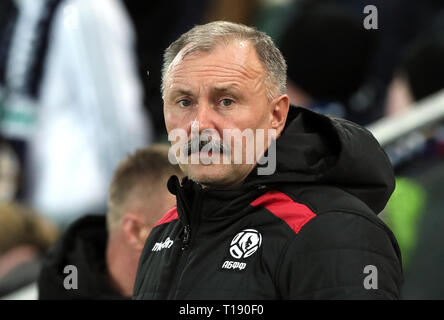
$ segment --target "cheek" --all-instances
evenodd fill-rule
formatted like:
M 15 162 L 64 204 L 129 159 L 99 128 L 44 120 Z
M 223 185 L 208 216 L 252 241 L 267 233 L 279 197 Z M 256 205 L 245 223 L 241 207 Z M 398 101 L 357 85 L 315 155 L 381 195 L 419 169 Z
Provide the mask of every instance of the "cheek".
M 268 112 L 268 106 L 264 106 L 261 115 L 258 120 L 258 127 L 261 128 L 271 128 L 272 118 L 270 112 Z
M 258 128 L 267 128 L 271 127 L 270 115 L 267 111 L 266 106 L 254 105 L 250 108 L 241 116 L 236 117 L 234 121 L 236 122 L 238 128 L 242 129 L 252 129 L 254 130 Z
M 164 111 L 164 116 L 166 128 L 168 133 L 172 130 L 174 129 L 181 128 L 185 128 L 183 121 L 185 120 L 178 116 L 178 113 L 171 109 L 165 108 Z
M 181 109 L 175 108 L 164 108 L 164 118 L 166 127 L 168 134 L 171 130 L 178 129 L 184 129 L 188 134 L 190 130 L 190 124 L 195 118 L 195 114 L 192 110 L 187 112 Z
M 167 131 L 170 131 L 172 119 L 171 118 L 171 114 L 170 110 L 166 107 L 164 106 L 163 110 L 164 120 Z

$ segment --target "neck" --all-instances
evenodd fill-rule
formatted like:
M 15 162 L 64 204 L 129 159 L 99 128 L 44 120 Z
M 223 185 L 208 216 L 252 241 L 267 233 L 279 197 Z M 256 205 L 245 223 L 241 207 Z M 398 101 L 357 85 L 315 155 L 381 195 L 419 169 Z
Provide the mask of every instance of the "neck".
M 134 282 L 137 269 L 138 258 L 132 248 L 125 247 L 124 239 L 118 235 L 110 235 L 107 246 L 106 257 L 108 273 L 110 278 L 111 284 L 120 294 L 126 297 L 132 297 Z

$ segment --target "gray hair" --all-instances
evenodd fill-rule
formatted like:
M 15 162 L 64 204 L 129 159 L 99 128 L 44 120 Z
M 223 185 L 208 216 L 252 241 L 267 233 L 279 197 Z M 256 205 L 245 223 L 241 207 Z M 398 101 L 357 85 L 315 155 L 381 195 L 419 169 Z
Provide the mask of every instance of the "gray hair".
M 241 24 L 223 21 L 217 21 L 201 25 L 197 25 L 187 32 L 183 34 L 165 50 L 162 71 L 162 78 L 161 91 L 163 96 L 165 85 L 165 76 L 172 62 L 183 48 L 187 47 L 181 54 L 182 58 L 194 52 L 202 51 L 209 52 L 219 43 L 229 44 L 233 39 L 246 40 L 251 42 L 255 49 L 259 59 L 263 65 L 266 74 L 265 83 L 268 98 L 272 100 L 278 93 L 282 94 L 286 94 L 286 78 L 287 66 L 283 55 L 273 42 L 270 36 L 252 27 Z

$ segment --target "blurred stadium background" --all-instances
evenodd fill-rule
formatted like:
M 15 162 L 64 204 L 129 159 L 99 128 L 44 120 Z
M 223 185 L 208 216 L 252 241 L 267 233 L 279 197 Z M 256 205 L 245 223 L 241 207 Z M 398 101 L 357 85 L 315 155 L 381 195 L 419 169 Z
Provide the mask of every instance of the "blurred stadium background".
M 292 103 L 351 120 L 369 128 L 389 155 L 397 176 L 397 187 L 387 207 L 380 215 L 390 225 L 402 249 L 405 280 L 403 299 L 444 299 L 444 2 L 437 0 L 410 1 L 404 0 L 180 0 L 148 1 L 124 0 L 0 0 L 0 298 L 35 298 L 35 291 L 19 294 L 35 282 L 41 256 L 70 222 L 87 213 L 105 213 L 108 182 L 118 162 L 138 147 L 167 140 L 164 124 L 160 89 L 160 74 L 163 50 L 181 34 L 197 24 L 218 20 L 225 20 L 252 25 L 269 34 L 282 51 L 288 63 L 288 92 Z M 364 29 L 364 7 L 374 5 L 377 9 L 377 29 Z

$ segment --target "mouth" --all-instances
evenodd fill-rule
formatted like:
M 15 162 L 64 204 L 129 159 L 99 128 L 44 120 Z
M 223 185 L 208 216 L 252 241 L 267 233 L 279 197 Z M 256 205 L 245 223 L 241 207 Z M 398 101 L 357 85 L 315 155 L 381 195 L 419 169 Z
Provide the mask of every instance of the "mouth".
M 187 144 L 185 148 L 185 151 L 188 156 L 191 156 L 192 154 L 199 153 L 199 156 L 211 156 L 214 154 L 223 154 L 225 149 L 223 145 L 221 143 L 213 141 L 206 142 L 202 141 L 199 141 L 199 145 L 197 146 L 192 142 Z M 206 151 L 201 151 L 207 146 Z

